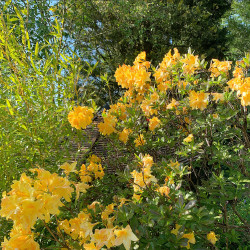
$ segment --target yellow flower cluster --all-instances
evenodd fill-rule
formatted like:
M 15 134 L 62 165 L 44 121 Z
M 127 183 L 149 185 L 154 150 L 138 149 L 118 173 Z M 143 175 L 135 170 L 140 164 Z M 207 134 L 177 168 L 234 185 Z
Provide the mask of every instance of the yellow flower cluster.
M 135 170 L 132 172 L 131 173 L 132 176 L 134 180 L 133 189 L 134 187 L 134 192 L 139 192 L 143 191 L 144 187 L 145 189 L 147 184 L 148 185 L 152 182 L 156 183 L 157 181 L 157 179 L 151 173 L 151 168 L 153 164 L 153 158 L 149 155 L 145 155 L 142 160 L 141 171 L 139 172 Z
M 191 108 L 194 109 L 198 109 L 203 110 L 207 107 L 208 103 L 208 99 L 209 95 L 208 93 L 200 92 L 196 92 L 192 90 L 191 92 L 190 90 L 189 97 L 189 103 Z
M 175 229 L 171 230 L 171 233 L 175 235 L 181 237 L 179 238 L 184 238 L 188 239 L 187 245 L 184 246 L 188 249 L 190 249 L 190 243 L 193 244 L 197 243 L 196 242 L 195 237 L 193 232 L 184 234 L 183 232 L 179 232 L 179 229 L 183 226 L 176 224 L 175 227 Z
M 184 57 L 181 61 L 183 64 L 182 69 L 183 67 L 183 73 L 186 75 L 193 75 L 197 69 L 198 70 L 200 67 L 200 63 L 199 59 L 197 55 L 195 57 L 194 55 L 189 53 L 190 54 L 185 55 L 185 59 Z
M 30 229 L 25 229 L 21 227 L 15 226 L 14 226 L 10 233 L 10 238 L 8 241 L 5 236 L 4 241 L 1 245 L 3 250 L 11 250 L 16 249 L 21 250 L 30 249 L 35 250 L 39 250 L 40 248 L 38 243 L 34 241 L 34 235 L 31 231 Z
M 150 63 L 146 61 L 146 54 L 147 53 L 143 52 L 142 53 L 138 55 L 134 62 L 134 66 L 125 65 L 121 66 L 116 70 L 115 75 L 116 80 L 120 86 L 121 85 L 124 88 L 131 89 L 135 89 L 139 90 L 144 88 L 144 85 L 148 82 L 150 82 L 150 77 L 151 73 L 147 71 L 150 66 Z
M 119 140 L 123 142 L 125 145 L 127 143 L 129 134 L 133 131 L 130 129 L 128 129 L 124 128 L 122 132 L 119 133 Z
M 140 106 L 145 115 L 148 116 L 155 114 L 157 114 L 157 110 L 153 108 L 153 105 L 159 100 L 159 96 L 158 96 L 157 92 L 153 92 L 155 93 L 151 94 L 150 99 L 146 99 L 142 100 L 141 104 Z
M 79 172 L 79 175 L 82 182 L 83 183 L 87 184 L 87 183 L 92 181 L 92 177 L 96 179 L 102 179 L 104 175 L 104 172 L 101 163 L 101 159 L 95 155 L 92 155 L 89 159 L 89 163 L 87 167 L 86 167 L 85 163 L 84 165 L 83 163 Z
M 146 142 L 146 140 L 144 138 L 143 134 L 139 134 L 137 138 L 134 140 L 136 148 L 137 147 L 144 145 Z
M 240 71 L 242 72 L 235 74 L 237 73 L 233 74 L 237 76 L 238 77 L 235 77 L 226 83 L 230 86 L 229 87 L 234 91 L 237 91 L 237 95 L 241 101 L 241 104 L 242 106 L 246 106 L 250 105 L 250 77 L 245 77 L 242 74 L 243 71 Z
M 189 134 L 188 137 L 186 137 L 183 141 L 188 143 L 192 141 L 193 141 L 193 134 Z
M 153 118 L 149 120 L 149 128 L 151 131 L 155 130 L 155 128 L 159 127 L 161 123 L 161 122 L 157 117 L 153 117 Z
M 168 109 L 177 108 L 177 107 L 179 104 L 178 100 L 177 102 L 173 97 L 172 100 L 169 104 L 168 104 L 166 108 Z
M 209 242 L 210 241 L 214 246 L 215 244 L 218 239 L 217 239 L 215 234 L 212 230 L 211 232 L 207 234 L 207 238 Z
M 105 246 L 109 248 L 122 245 L 123 244 L 126 250 L 130 250 L 131 241 L 138 241 L 138 239 L 132 231 L 130 226 L 128 225 L 124 228 L 113 227 L 113 222 L 116 217 L 108 217 L 115 212 L 114 205 L 116 204 L 112 203 L 105 208 L 101 213 L 101 217 L 103 222 L 107 225 L 106 228 L 92 230 L 100 222 L 94 223 L 91 222 L 92 219 L 90 213 L 87 212 L 87 210 L 80 212 L 77 217 L 69 220 L 65 220 L 60 222 L 59 226 L 59 230 L 63 230 L 66 234 L 70 235 L 75 241 L 77 239 L 84 248 L 85 249 L 100 249 Z M 94 202 L 93 205 L 89 206 L 90 209 L 95 209 L 97 202 Z
M 77 129 L 84 129 L 89 125 L 92 123 L 93 115 L 94 110 L 92 109 L 91 108 L 78 106 L 79 107 L 75 107 L 73 111 L 71 111 L 68 115 L 68 121 L 70 122 L 71 126 Z
M 22 175 L 19 181 L 14 181 L 11 187 L 11 191 L 7 195 L 4 192 L 1 204 L 0 216 L 13 220 L 14 224 L 9 242 L 5 239 L 3 246 L 7 249 L 27 249 L 25 244 L 32 247 L 28 249 L 38 249 L 37 245 L 33 240 L 33 235 L 31 231 L 38 218 L 46 221 L 47 223 L 50 219 L 50 215 L 59 214 L 59 207 L 63 207 L 62 198 L 69 202 L 71 198 L 71 195 L 74 190 L 70 185 L 71 184 L 68 179 L 58 176 L 56 173 L 52 174 L 45 170 L 39 168 L 30 170 L 38 175 L 35 180 L 23 174 Z
M 211 72 L 211 77 L 217 77 L 223 73 L 223 72 L 226 73 L 231 69 L 231 66 L 232 62 L 230 61 L 220 61 L 217 59 L 212 59 L 212 63 L 211 63 L 209 71 Z
M 98 124 L 99 131 L 104 135 L 109 135 L 115 132 L 116 132 L 116 131 L 115 127 L 117 122 L 117 118 L 114 118 L 116 117 L 112 115 L 108 113 L 109 114 L 104 114 L 104 118 L 103 116 L 104 122 Z
M 168 53 L 167 53 L 163 59 L 163 60 L 159 65 L 159 67 L 155 72 L 154 76 L 156 81 L 159 85 L 158 84 L 158 89 L 163 92 L 167 90 L 170 86 L 171 83 L 170 83 L 172 67 L 177 64 L 180 59 L 180 55 L 177 49 L 175 47 L 174 52 L 173 56 L 170 49 Z

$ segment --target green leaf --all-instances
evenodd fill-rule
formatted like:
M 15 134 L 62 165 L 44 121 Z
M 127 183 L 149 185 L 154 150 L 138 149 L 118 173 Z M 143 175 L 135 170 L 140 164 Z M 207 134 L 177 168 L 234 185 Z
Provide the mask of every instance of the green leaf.
M 6 99 L 6 103 L 8 108 L 11 115 L 13 116 L 14 114 L 12 107 L 8 99 Z

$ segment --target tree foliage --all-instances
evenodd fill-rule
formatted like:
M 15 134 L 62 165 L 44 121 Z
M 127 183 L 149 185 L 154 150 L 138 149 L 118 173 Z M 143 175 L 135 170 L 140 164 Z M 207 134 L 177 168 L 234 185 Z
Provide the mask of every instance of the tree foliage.
M 235 0 L 232 5 L 232 9 L 226 12 L 225 16 L 223 19 L 223 25 L 227 27 L 228 33 L 227 35 L 228 39 L 227 45 L 228 49 L 228 53 L 227 54 L 230 58 L 235 59 L 239 59 L 244 56 L 245 52 L 250 52 L 250 2 L 246 0 Z
M 94 73 L 98 76 L 94 82 L 101 96 L 107 101 L 111 102 L 108 93 L 111 91 L 113 99 L 117 96 L 119 91 L 116 87 L 113 79 L 109 78 L 109 86 L 105 86 L 105 82 L 100 81 L 101 72 L 106 72 L 110 77 L 116 68 L 124 63 L 132 63 L 134 57 L 141 51 L 146 51 L 148 56 L 149 60 L 155 64 L 159 63 L 159 59 L 171 48 L 177 47 L 181 52 L 187 52 L 189 46 L 202 56 L 208 59 L 215 58 L 222 58 L 226 50 L 225 44 L 226 40 L 226 29 L 220 26 L 220 21 L 222 16 L 230 7 L 230 1 L 182 1 L 178 0 L 168 1 L 143 1 L 145 0 L 133 1 L 129 0 L 123 1 L 111 1 L 75 0 L 66 2 L 61 1 L 57 9 L 60 14 L 64 9 L 65 26 L 68 33 L 72 36 L 75 47 L 83 58 L 91 57 L 90 62 L 100 62 Z

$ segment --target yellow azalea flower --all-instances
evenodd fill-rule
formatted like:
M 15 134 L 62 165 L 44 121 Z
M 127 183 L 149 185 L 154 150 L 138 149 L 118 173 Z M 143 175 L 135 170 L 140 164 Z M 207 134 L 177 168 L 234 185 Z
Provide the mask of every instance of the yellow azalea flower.
M 231 88 L 232 90 L 236 90 L 236 91 L 243 85 L 244 81 L 242 78 L 238 77 L 236 78 L 234 78 L 228 81 L 227 83 L 230 89 Z
M 94 162 L 90 162 L 90 163 L 87 168 L 87 169 L 89 172 L 93 172 L 93 173 L 97 172 L 99 168 L 99 164 L 97 164 Z
M 135 144 L 136 147 L 144 145 L 146 142 L 146 140 L 145 140 L 143 135 L 141 134 L 134 140 Z
M 147 155 L 144 156 L 142 160 L 143 163 L 145 168 L 151 168 L 154 162 L 153 161 L 153 157 L 147 154 Z
M 68 119 L 72 127 L 73 127 L 77 129 L 84 129 L 89 125 L 91 124 L 93 117 L 94 110 L 92 108 L 77 106 L 79 107 L 75 107 L 73 111 L 71 111 L 68 115 Z
M 33 250 L 39 250 L 40 248 L 38 243 L 34 241 L 33 232 L 32 234 L 30 230 L 25 230 L 21 228 L 14 228 L 10 234 L 10 238 L 8 241 L 5 237 L 4 240 L 5 241 L 1 243 L 1 246 L 3 250 L 13 250 L 15 249 L 22 250 L 28 249 Z
M 156 128 L 160 126 L 161 122 L 157 117 L 153 117 L 153 118 L 149 120 L 149 129 L 152 131 Z
M 131 130 L 129 129 L 125 129 L 127 128 L 123 129 L 123 130 L 119 135 L 119 140 L 123 142 L 125 145 L 127 143 L 129 134 L 131 133 Z
M 157 110 L 152 108 L 152 106 L 153 102 L 150 100 L 143 100 L 140 106 L 145 115 L 148 116 L 155 114 L 159 113 L 157 111 Z
M 212 59 L 212 62 L 209 70 L 211 73 L 211 77 L 218 77 L 222 72 L 227 73 L 231 68 L 231 66 L 232 62 L 230 61 L 220 61 L 217 59 Z
M 76 200 L 78 200 L 80 193 L 80 192 L 82 193 L 86 193 L 88 188 L 89 188 L 91 187 L 87 184 L 83 182 L 82 183 L 78 183 L 74 184 L 76 189 Z
M 171 51 L 170 49 L 163 59 L 163 61 L 159 64 L 159 68 L 155 71 L 154 76 L 157 83 L 159 83 L 158 88 L 160 91 L 164 91 L 164 82 L 168 81 L 170 79 L 170 75 L 169 71 L 170 71 L 172 66 L 173 66 L 179 61 L 180 57 L 180 55 L 177 49 L 175 47 L 174 49 L 174 53 L 172 56 Z M 165 84 L 167 90 L 167 83 L 166 85 Z
M 37 176 L 38 180 L 34 183 L 34 187 L 41 190 L 50 192 L 54 195 L 58 195 L 61 199 L 63 197 L 66 201 L 70 202 L 71 195 L 74 190 L 70 185 L 71 185 L 70 181 L 66 178 L 61 177 L 59 176 L 55 173 L 52 174 L 48 171 L 44 170 L 40 168 L 36 168 L 36 169 L 29 170 L 34 173 L 36 172 L 39 175 Z
M 137 64 L 142 63 L 146 60 L 146 52 L 144 51 L 139 54 L 138 55 L 134 61 L 133 64 Z
M 178 234 L 178 232 L 181 227 L 181 225 L 175 224 L 175 229 L 171 230 L 171 233 L 177 236 Z
M 110 108 L 109 113 L 116 116 L 117 117 L 119 117 L 119 119 L 124 120 L 127 118 L 126 108 L 129 106 L 126 104 L 124 104 L 120 102 L 117 103 L 112 105 L 110 105 Z
M 218 117 L 219 117 L 217 113 L 216 113 L 212 115 L 214 119 L 218 119 Z
M 101 158 L 100 158 L 97 156 L 93 154 L 89 157 L 89 160 L 90 162 L 99 163 L 101 162 Z
M 119 208 L 123 206 L 127 201 L 130 201 L 128 199 L 124 198 L 119 198 L 120 205 L 117 207 Z
M 208 93 L 200 92 L 201 93 L 197 92 L 196 92 L 192 90 L 191 92 L 190 90 L 189 97 L 189 104 L 192 109 L 198 109 L 203 110 L 207 107 L 209 94 Z
M 189 83 L 185 81 L 180 81 L 177 83 L 179 88 L 184 88 L 184 90 Z
M 77 170 L 75 170 L 77 163 L 78 162 L 74 162 L 70 164 L 66 162 L 64 164 L 59 167 L 62 169 L 63 169 L 66 175 L 69 175 L 70 171 L 71 172 L 77 173 Z
M 192 134 L 188 134 L 190 135 L 183 140 L 183 141 L 188 143 L 189 142 L 193 141 L 193 135 Z
M 165 93 L 168 88 L 170 88 L 171 84 L 171 82 L 169 81 L 164 81 L 166 82 L 161 82 L 161 83 L 157 85 L 157 89 L 161 92 Z
M 212 93 L 213 99 L 216 103 L 219 101 L 224 101 L 224 94 L 222 93 Z
M 240 97 L 241 101 L 241 105 L 244 106 L 250 106 L 250 91 L 242 93 L 242 96 Z
M 81 168 L 79 172 L 79 175 L 82 182 L 91 182 L 92 180 L 91 176 L 89 176 L 89 172 L 86 167 L 85 164 L 82 164 Z
M 181 237 L 183 238 L 187 238 L 188 240 L 188 242 L 186 248 L 189 249 L 190 249 L 190 243 L 193 244 L 197 243 L 196 242 L 193 231 L 192 233 L 185 234 Z
M 100 248 L 96 246 L 94 242 L 92 242 L 88 244 L 86 242 L 83 246 L 85 250 L 99 250 Z
M 144 68 L 138 68 L 135 73 L 134 84 L 134 85 L 136 88 L 137 89 L 144 89 L 144 87 L 146 83 L 146 82 L 150 82 L 150 77 L 151 73 L 149 72 L 143 67 Z
M 113 213 L 114 211 L 115 204 L 113 203 L 112 203 L 107 206 L 106 207 L 104 211 L 102 212 L 101 216 L 102 220 L 104 220 L 108 219 L 109 215 Z
M 185 58 L 184 58 L 180 60 L 183 64 L 182 69 L 183 69 L 183 73 L 185 74 L 192 75 L 194 74 L 195 70 L 199 69 L 199 60 L 197 55 L 195 56 L 192 54 L 187 54 L 186 53 Z
M 97 178 L 102 179 L 103 178 L 105 174 L 103 170 L 99 168 L 99 170 L 93 174 L 95 174 L 95 179 L 99 179 Z M 100 168 L 100 165 L 99 166 Z
M 91 237 L 92 242 L 96 243 L 96 246 L 100 248 L 101 248 L 105 245 L 109 248 L 113 246 L 114 246 L 115 236 L 113 230 L 114 229 L 110 229 L 105 228 L 101 229 L 95 229 L 95 230 L 94 234 Z
M 207 233 L 207 238 L 214 246 L 215 244 L 218 239 L 217 239 L 215 234 L 212 230 L 208 235 Z
M 152 102 L 155 102 L 159 100 L 159 94 L 158 96 L 157 92 L 153 92 L 153 94 L 151 94 L 150 99 Z
M 87 206 L 89 210 L 90 209 L 94 211 L 96 211 L 96 205 L 99 205 L 100 207 L 100 202 L 96 201 L 93 202 L 89 205 Z
M 235 67 L 235 70 L 233 72 L 233 76 L 236 77 L 243 77 L 244 76 L 244 72 L 243 72 L 242 68 L 238 67 Z
M 177 102 L 173 97 L 171 102 L 171 104 L 170 102 L 167 106 L 167 109 L 172 109 L 173 107 L 176 108 L 179 104 L 178 100 Z
M 134 193 L 132 198 L 136 200 L 137 201 L 139 201 L 141 199 L 141 195 L 138 195 Z
M 41 194 L 40 194 L 36 197 L 37 199 L 42 201 L 43 203 L 42 210 L 41 208 L 42 215 L 40 218 L 45 220 L 45 221 L 47 224 L 50 220 L 50 214 L 57 215 L 60 213 L 59 207 L 65 206 L 64 205 L 61 201 L 59 196 L 57 195 L 50 195 L 49 193 L 45 193 L 45 192 Z
M 170 189 L 170 188 L 166 186 L 161 186 L 163 187 L 159 187 L 157 191 L 163 196 L 165 195 L 165 196 L 169 197 Z
M 126 228 L 124 228 L 120 230 L 115 230 L 114 233 L 116 236 L 115 243 L 114 241 L 115 246 L 119 246 L 119 245 L 123 244 L 126 250 L 129 250 L 131 245 L 131 241 L 137 241 L 139 240 L 136 236 L 132 231 L 130 225 L 127 225 Z
M 173 169 L 177 168 L 178 169 L 180 165 L 181 164 L 177 161 L 173 162 L 171 159 L 170 162 L 168 165 L 169 166 Z
M 104 122 L 98 124 L 98 127 L 101 134 L 105 135 L 109 135 L 116 131 L 115 127 L 117 122 L 117 119 L 113 116 L 109 114 L 107 116 L 103 118 L 104 120 Z

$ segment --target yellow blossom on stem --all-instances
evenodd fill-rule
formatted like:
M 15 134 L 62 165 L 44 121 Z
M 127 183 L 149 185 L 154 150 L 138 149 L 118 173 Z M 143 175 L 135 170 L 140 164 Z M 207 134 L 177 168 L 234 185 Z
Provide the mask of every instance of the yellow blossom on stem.
M 141 199 L 141 195 L 138 195 L 134 193 L 132 198 L 137 201 L 139 201 Z
M 105 135 L 109 135 L 116 131 L 115 127 L 117 122 L 117 119 L 113 116 L 109 114 L 107 116 L 103 118 L 104 120 L 104 122 L 98 124 L 98 127 L 101 134 Z
M 34 241 L 34 237 L 32 232 L 28 229 L 26 230 L 22 228 L 20 228 L 14 227 L 11 232 L 10 235 L 11 236 L 9 240 L 8 241 L 5 237 L 4 240 L 4 242 L 2 242 L 1 246 L 3 250 L 12 250 L 16 249 L 21 250 L 39 250 L 40 248 L 38 243 Z
M 176 108 L 179 104 L 178 100 L 177 102 L 173 97 L 171 102 L 171 104 L 170 102 L 167 106 L 167 110 L 168 109 Z
M 231 66 L 232 62 L 230 61 L 220 61 L 217 59 L 212 59 L 212 61 L 209 71 L 210 69 L 211 75 L 211 77 L 218 77 L 222 72 L 227 73 L 231 68 Z
M 208 235 L 207 233 L 207 238 L 214 246 L 215 244 L 218 239 L 217 239 L 215 234 L 212 230 Z
M 152 114 L 157 114 L 157 110 L 152 107 L 153 102 L 151 101 L 153 100 L 149 100 L 145 99 L 147 100 L 143 100 L 140 106 L 142 110 L 145 114 L 147 116 L 154 115 Z
M 177 236 L 180 228 L 181 228 L 181 225 L 175 224 L 175 229 L 173 229 L 172 228 L 171 233 Z
M 85 243 L 83 246 L 85 250 L 99 250 L 100 248 L 101 247 L 97 247 L 94 242 L 90 242 L 92 243 Z
M 144 156 L 142 160 L 142 161 L 144 165 L 144 167 L 149 168 L 151 168 L 154 162 L 153 161 L 153 157 L 147 154 L 147 155 Z
M 190 90 L 189 97 L 189 103 L 191 108 L 194 109 L 198 109 L 203 110 L 207 107 L 209 94 L 208 93 L 200 92 L 196 92 L 192 90 L 191 92 Z
M 131 245 L 131 241 L 137 241 L 139 240 L 136 236 L 132 231 L 130 225 L 127 225 L 126 228 L 124 228 L 120 230 L 115 230 L 114 233 L 116 236 L 115 242 L 115 246 L 119 246 L 119 245 L 123 244 L 126 250 L 129 250 Z
M 115 237 L 113 229 L 110 229 L 104 228 L 102 229 L 95 229 L 95 233 L 91 236 L 91 241 L 95 243 L 97 247 L 101 248 L 105 245 L 109 248 L 113 246 L 114 246 Z
M 183 141 L 188 143 L 192 141 L 193 141 L 193 135 L 192 134 L 188 134 L 190 135 L 183 140 Z
M 70 164 L 66 162 L 64 164 L 59 167 L 62 169 L 63 169 L 66 175 L 69 175 L 70 172 L 78 173 L 77 172 L 75 169 L 77 164 L 77 162 L 74 162 Z
M 84 129 L 89 125 L 91 124 L 93 117 L 94 110 L 92 108 L 77 106 L 79 107 L 75 107 L 73 111 L 71 111 L 68 115 L 68 119 L 72 127 L 73 127 L 77 129 Z
M 143 135 L 141 134 L 134 140 L 135 144 L 136 147 L 144 145 L 146 142 L 146 140 L 145 140 Z
M 170 189 L 170 188 L 166 186 L 161 186 L 163 187 L 159 187 L 157 191 L 163 196 L 165 195 L 165 196 L 169 197 Z
M 213 99 L 216 103 L 219 101 L 224 101 L 224 94 L 222 93 L 212 93 Z
M 152 131 L 156 128 L 160 126 L 161 122 L 157 117 L 153 117 L 153 118 L 149 120 L 149 129 Z
M 173 162 L 171 159 L 170 162 L 168 165 L 169 166 L 173 169 L 177 168 L 178 169 L 180 165 L 181 164 L 177 161 Z
M 185 58 L 184 58 L 180 60 L 183 64 L 182 69 L 183 69 L 183 73 L 185 74 L 192 75 L 195 73 L 195 70 L 199 69 L 199 60 L 197 55 L 195 56 L 192 54 L 187 54 L 186 53 Z
M 127 143 L 129 134 L 131 133 L 131 130 L 129 129 L 124 128 L 122 132 L 120 132 L 119 136 L 119 140 L 123 142 L 125 145 Z
M 193 244 L 197 243 L 196 242 L 193 231 L 192 233 L 185 234 L 181 237 L 183 238 L 187 238 L 188 240 L 188 242 L 186 248 L 189 249 L 190 249 L 190 243 Z

